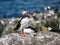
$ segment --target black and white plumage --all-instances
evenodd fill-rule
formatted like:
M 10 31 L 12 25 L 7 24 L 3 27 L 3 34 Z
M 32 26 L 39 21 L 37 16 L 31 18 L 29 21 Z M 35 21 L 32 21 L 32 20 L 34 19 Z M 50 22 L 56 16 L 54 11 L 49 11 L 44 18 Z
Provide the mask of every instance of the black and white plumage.
M 13 30 L 20 30 L 24 29 L 24 33 L 33 33 L 37 32 L 36 29 L 31 26 L 30 25 L 30 24 L 32 21 L 29 17 L 25 17 L 21 19 L 18 23 L 15 29 Z
M 20 29 L 24 28 L 28 26 L 30 21 L 29 17 L 22 17 L 21 19 L 17 24 L 14 30 L 22 30 Z
M 48 30 L 51 32 L 59 33 L 60 35 L 60 30 L 57 29 L 57 30 L 51 27 L 48 27 Z
M 60 35 L 60 30 L 57 30 L 53 29 L 49 31 L 52 32 L 59 33 Z

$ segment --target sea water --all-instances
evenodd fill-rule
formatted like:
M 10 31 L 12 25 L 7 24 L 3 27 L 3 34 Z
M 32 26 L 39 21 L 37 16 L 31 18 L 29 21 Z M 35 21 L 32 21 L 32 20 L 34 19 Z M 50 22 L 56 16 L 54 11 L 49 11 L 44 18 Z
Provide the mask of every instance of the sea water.
M 0 0 L 0 19 L 3 18 L 4 15 L 8 16 L 6 17 L 8 18 L 21 16 L 21 14 L 22 10 L 26 9 L 28 12 L 28 13 L 32 12 L 36 10 L 42 11 L 43 12 L 44 11 L 44 7 L 47 6 L 51 6 L 53 8 L 51 9 L 56 9 L 56 8 L 60 9 L 60 0 Z

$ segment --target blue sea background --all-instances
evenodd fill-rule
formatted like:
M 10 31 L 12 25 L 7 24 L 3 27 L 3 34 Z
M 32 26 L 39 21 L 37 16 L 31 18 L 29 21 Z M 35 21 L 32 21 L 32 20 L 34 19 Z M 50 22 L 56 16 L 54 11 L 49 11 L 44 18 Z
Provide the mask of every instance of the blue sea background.
M 60 0 L 0 0 L 0 18 L 1 20 L 6 13 L 7 18 L 15 17 L 19 17 L 17 16 L 21 15 L 22 10 L 26 9 L 28 12 L 29 13 L 30 12 L 34 12 L 32 11 L 38 10 L 44 12 L 44 7 L 49 6 L 53 7 L 52 8 L 52 9 L 56 9 L 56 8 L 60 9 Z

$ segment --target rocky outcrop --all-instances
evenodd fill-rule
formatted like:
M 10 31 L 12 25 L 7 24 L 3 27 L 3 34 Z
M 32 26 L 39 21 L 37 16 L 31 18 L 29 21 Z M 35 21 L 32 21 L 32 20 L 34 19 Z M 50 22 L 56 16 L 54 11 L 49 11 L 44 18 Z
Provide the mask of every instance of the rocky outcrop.
M 11 45 L 15 44 L 16 45 L 19 39 L 20 40 L 19 36 L 20 38 L 19 34 L 15 33 L 13 33 L 11 34 L 5 35 L 0 38 L 0 45 Z
M 0 41 L 0 45 L 31 45 L 29 44 L 34 45 L 60 45 L 60 34 L 55 33 L 51 32 L 38 32 L 35 37 L 32 37 L 32 36 L 28 34 L 25 36 L 24 37 L 20 36 L 20 34 L 16 33 L 6 34 L 8 35 L 1 36 Z
M 38 32 L 36 38 L 35 36 L 36 40 L 35 38 L 36 42 L 35 44 L 38 45 L 60 45 L 60 34 L 55 33 L 51 32 Z
M 12 34 L 5 35 L 0 38 L 0 45 L 24 45 L 33 44 L 34 40 L 33 42 L 33 37 L 32 37 L 29 35 L 23 37 L 19 35 L 21 34 L 15 33 L 10 33 Z

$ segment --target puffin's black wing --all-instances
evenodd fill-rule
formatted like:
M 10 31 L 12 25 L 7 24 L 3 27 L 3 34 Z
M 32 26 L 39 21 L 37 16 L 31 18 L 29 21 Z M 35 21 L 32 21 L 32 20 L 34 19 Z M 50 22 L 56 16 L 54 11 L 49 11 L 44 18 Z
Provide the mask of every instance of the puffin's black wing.
M 21 24 L 19 23 L 22 21 L 19 21 L 14 29 L 14 30 L 18 30 L 20 28 Z
M 36 32 L 38 32 L 38 30 L 37 30 L 33 27 L 31 26 L 26 27 L 29 28 L 30 28 Z

